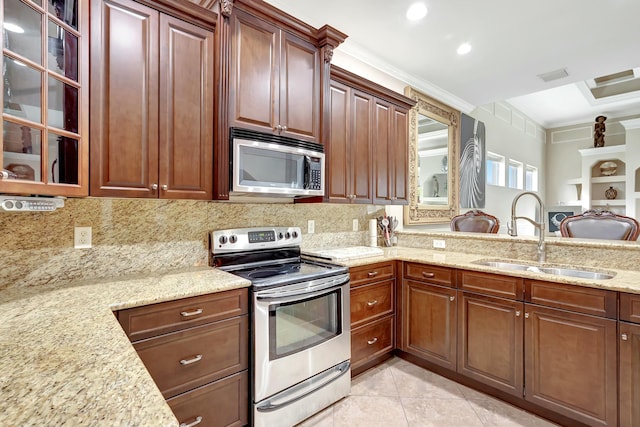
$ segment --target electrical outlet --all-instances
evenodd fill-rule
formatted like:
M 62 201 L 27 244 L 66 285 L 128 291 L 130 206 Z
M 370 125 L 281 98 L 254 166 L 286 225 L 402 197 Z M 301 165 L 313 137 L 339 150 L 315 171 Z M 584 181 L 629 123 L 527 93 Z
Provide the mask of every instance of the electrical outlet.
M 358 219 L 353 219 L 352 226 L 352 231 L 354 231 L 354 232 L 359 230 L 359 224 Z
M 308 220 L 308 234 L 314 234 L 315 232 L 315 221 L 313 220 Z
M 434 239 L 433 242 L 433 247 L 435 248 L 439 248 L 443 249 L 447 247 L 446 246 L 445 240 L 440 240 Z
M 92 248 L 92 227 L 75 227 L 74 232 L 74 248 L 78 249 L 85 248 Z

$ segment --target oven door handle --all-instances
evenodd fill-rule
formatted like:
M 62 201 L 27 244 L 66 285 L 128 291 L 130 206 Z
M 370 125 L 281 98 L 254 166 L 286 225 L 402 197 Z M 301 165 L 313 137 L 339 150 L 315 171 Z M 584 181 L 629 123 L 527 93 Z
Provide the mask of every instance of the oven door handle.
M 319 389 L 324 387 L 346 374 L 350 372 L 350 359 L 339 364 L 275 395 L 257 404 L 256 409 L 260 412 L 269 412 L 277 410 L 289 405 L 313 393 Z
M 309 297 L 314 295 L 315 293 L 336 287 L 343 286 L 349 282 L 349 274 L 342 274 L 340 275 L 329 278 L 313 280 L 306 282 L 306 285 L 277 287 L 272 289 L 262 290 L 255 293 L 255 295 L 258 300 L 286 302 L 297 299 L 301 296 Z

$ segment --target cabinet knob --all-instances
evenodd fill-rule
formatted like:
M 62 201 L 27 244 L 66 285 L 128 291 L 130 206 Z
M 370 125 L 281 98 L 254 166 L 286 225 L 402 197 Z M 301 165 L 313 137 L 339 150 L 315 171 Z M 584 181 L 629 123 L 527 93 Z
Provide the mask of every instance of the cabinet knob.
M 368 301 L 367 304 L 370 308 L 371 307 L 377 304 L 379 302 L 376 300 L 371 300 L 373 301 Z
M 451 296 L 449 297 L 450 301 L 453 301 L 451 302 L 455 301 L 455 296 Z
M 521 315 L 521 311 L 517 310 L 515 313 L 516 317 L 519 317 Z
M 165 184 L 161 186 L 161 187 L 163 191 L 167 191 L 168 189 L 168 185 Z
M 276 125 L 274 129 L 274 130 L 279 132 L 282 131 L 282 126 L 280 125 Z
M 288 127 L 286 126 L 281 126 L 281 130 L 283 131 L 287 131 L 288 129 Z
M 193 427 L 201 423 L 203 419 L 203 417 L 201 416 L 197 416 L 194 420 L 194 421 L 190 423 L 186 423 L 186 422 L 181 423 L 179 427 Z
M 627 341 L 628 339 L 628 335 L 626 333 L 622 333 L 624 334 L 621 334 L 621 338 L 623 341 Z
M 378 340 L 377 336 L 376 338 L 375 336 L 374 338 L 367 341 L 368 345 L 372 345 L 376 343 Z
M 159 184 L 156 183 L 152 184 L 151 188 L 152 190 L 156 190 L 158 189 L 158 185 Z
M 529 313 L 525 313 L 525 318 L 528 319 L 529 317 Z

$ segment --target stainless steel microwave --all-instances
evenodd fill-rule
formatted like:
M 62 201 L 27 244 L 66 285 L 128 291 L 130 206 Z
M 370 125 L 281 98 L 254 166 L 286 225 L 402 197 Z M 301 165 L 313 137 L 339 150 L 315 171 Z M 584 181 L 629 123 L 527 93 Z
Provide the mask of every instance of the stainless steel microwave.
M 282 197 L 311 196 L 324 196 L 325 157 L 323 145 L 319 144 L 232 127 L 230 135 L 232 159 L 231 194 L 236 195 L 277 196 Z

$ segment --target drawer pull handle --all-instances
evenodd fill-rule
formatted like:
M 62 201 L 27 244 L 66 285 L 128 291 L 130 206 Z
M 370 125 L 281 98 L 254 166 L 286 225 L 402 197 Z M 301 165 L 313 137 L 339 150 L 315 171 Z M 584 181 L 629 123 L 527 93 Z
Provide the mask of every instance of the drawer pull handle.
M 203 355 L 201 354 L 199 354 L 194 357 L 190 359 L 184 359 L 180 360 L 180 364 L 184 366 L 192 364 L 200 361 L 201 359 L 202 361 Z
M 199 308 L 191 312 L 183 311 L 180 313 L 182 317 L 189 317 L 201 314 L 203 313 L 203 309 Z
M 367 304 L 369 307 L 376 305 L 379 302 L 376 300 L 371 300 L 373 301 L 368 301 Z
M 422 275 L 426 278 L 431 278 L 435 277 L 435 273 L 429 272 L 422 272 Z
M 450 296 L 450 298 L 449 298 L 451 302 L 455 301 L 455 296 Z
M 373 272 L 369 272 L 368 275 L 370 277 L 374 277 L 378 275 L 379 274 L 378 271 L 371 271 Z
M 624 332 L 621 336 L 621 338 L 623 341 L 627 341 L 628 339 L 628 335 L 625 333 Z
M 515 313 L 516 317 L 519 317 L 521 315 L 521 311 L 517 310 Z
M 368 345 L 370 345 L 375 344 L 378 340 L 377 336 L 372 339 L 367 341 Z
M 193 427 L 202 422 L 203 418 L 202 416 L 197 416 L 194 421 L 188 424 L 186 423 L 182 423 L 181 422 L 180 427 Z

